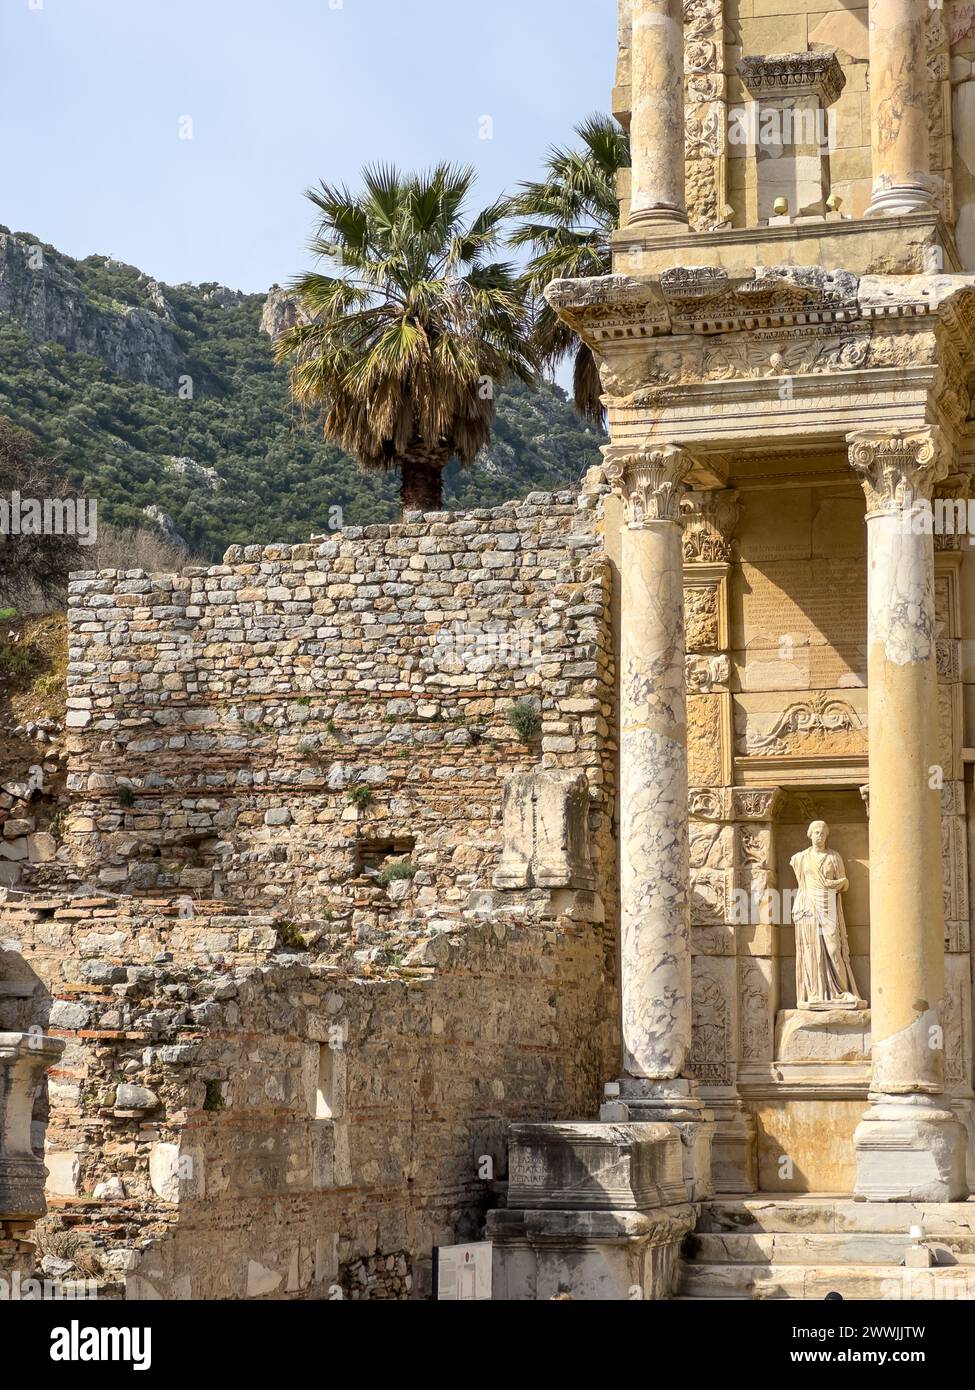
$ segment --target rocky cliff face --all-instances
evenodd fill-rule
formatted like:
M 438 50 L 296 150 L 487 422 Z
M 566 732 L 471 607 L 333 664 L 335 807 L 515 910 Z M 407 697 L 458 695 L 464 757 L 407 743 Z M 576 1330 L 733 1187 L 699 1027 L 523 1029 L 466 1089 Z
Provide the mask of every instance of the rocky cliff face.
M 159 307 L 161 312 L 122 304 L 103 305 L 93 302 L 70 270 L 70 263 L 39 246 L 7 232 L 0 232 L 0 313 L 8 314 L 21 323 L 33 340 L 40 342 L 57 342 L 69 351 L 95 356 L 111 370 L 124 378 L 164 389 L 175 389 L 183 360 L 182 350 L 170 326 L 172 316 L 161 293 L 153 300 L 151 285 L 146 296 Z
M 303 324 L 309 321 L 308 315 L 302 310 L 295 295 L 287 290 L 274 286 L 269 292 L 263 308 L 260 327 L 262 331 L 274 340 L 283 332 L 299 324 Z

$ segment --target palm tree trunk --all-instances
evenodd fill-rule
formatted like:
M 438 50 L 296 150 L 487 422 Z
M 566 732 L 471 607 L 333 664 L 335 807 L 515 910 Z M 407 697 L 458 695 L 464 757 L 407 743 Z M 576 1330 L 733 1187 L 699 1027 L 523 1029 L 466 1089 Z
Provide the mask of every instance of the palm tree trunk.
M 449 461 L 448 451 L 418 450 L 404 456 L 401 461 L 401 502 L 403 513 L 410 511 L 430 512 L 443 510 L 443 470 Z

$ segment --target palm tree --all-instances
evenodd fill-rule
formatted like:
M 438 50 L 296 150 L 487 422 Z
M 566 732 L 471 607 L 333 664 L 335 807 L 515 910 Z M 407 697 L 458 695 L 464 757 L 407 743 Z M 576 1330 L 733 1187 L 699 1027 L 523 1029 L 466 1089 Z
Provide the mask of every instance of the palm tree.
M 324 184 L 306 194 L 321 213 L 312 249 L 329 270 L 309 272 L 294 283 L 306 319 L 279 337 L 276 356 L 292 362 L 292 394 L 297 402 L 320 411 L 325 436 L 352 454 L 364 469 L 400 470 L 402 509 L 435 510 L 442 506 L 442 473 L 452 457 L 469 466 L 490 438 L 495 413 L 494 390 L 515 376 L 528 383 L 537 378 L 524 290 L 513 265 L 488 258 L 501 239 L 505 202 L 499 201 L 465 222 L 464 206 L 474 182 L 474 170 L 442 164 L 427 173 L 403 174 L 393 167 L 365 168 L 360 193 Z
M 557 316 L 543 298 L 544 287 L 553 279 L 609 275 L 611 268 L 610 236 L 619 227 L 619 207 L 616 186 L 617 172 L 630 165 L 629 138 L 613 118 L 596 113 L 575 128 L 582 148 L 572 149 L 551 148 L 546 158 L 546 174 L 540 182 L 523 182 L 508 204 L 509 215 L 524 219 L 509 238 L 510 245 L 532 249 L 524 274 L 524 286 L 534 305 L 533 341 L 542 363 L 554 370 L 568 355 L 574 355 L 574 403 L 584 418 L 603 427 L 605 420 L 598 369 L 591 350 Z

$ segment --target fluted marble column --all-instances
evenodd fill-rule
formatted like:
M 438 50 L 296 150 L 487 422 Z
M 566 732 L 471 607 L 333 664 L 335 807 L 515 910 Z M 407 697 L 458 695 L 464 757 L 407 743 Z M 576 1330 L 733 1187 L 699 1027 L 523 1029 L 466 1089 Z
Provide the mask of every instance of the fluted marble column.
M 929 209 L 932 205 L 928 109 L 929 79 L 927 67 L 925 33 L 928 0 L 870 0 L 868 13 L 869 33 L 869 73 L 873 183 L 872 199 L 867 215 L 895 214 Z
M 631 55 L 631 152 L 632 172 L 630 224 L 651 229 L 656 223 L 663 230 L 688 223 L 685 189 L 684 72 L 683 0 L 633 0 Z
M 867 500 L 868 590 L 868 710 L 870 798 L 869 843 L 871 997 L 873 1050 L 870 1106 L 856 1131 L 857 1195 L 874 1200 L 947 1201 L 965 1196 L 965 1133 L 944 1098 L 944 1046 L 941 1017 L 944 989 L 944 931 L 938 766 L 936 637 L 934 605 L 934 556 L 930 506 L 935 485 L 947 472 L 935 430 L 925 428 L 906 432 L 861 432 L 849 436 L 851 466 L 860 478 Z

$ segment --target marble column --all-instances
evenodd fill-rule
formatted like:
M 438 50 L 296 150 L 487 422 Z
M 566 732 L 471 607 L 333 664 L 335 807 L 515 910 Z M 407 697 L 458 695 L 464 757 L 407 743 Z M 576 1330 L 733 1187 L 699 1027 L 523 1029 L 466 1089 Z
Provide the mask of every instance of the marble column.
M 686 227 L 684 100 L 684 44 L 682 0 L 633 0 L 631 55 L 631 113 L 632 187 L 629 224 L 652 229 L 656 224 L 663 232 L 678 224 Z
M 856 1129 L 857 1197 L 895 1201 L 949 1201 L 965 1196 L 965 1135 L 944 1096 L 944 1044 L 941 1015 L 944 991 L 944 932 L 938 764 L 936 634 L 934 606 L 934 554 L 930 505 L 935 485 L 947 472 L 936 430 L 923 428 L 909 431 L 864 431 L 849 436 L 850 461 L 862 484 L 867 502 L 868 590 L 868 709 L 870 800 L 869 845 L 871 998 L 873 1051 L 870 1107 Z
M 612 448 L 607 453 L 607 475 L 621 490 L 625 507 L 621 556 L 620 777 L 621 996 L 624 1075 L 600 1113 L 603 1120 L 650 1120 L 689 1123 L 682 1131 L 689 1191 L 700 1198 L 710 1189 L 710 1135 L 704 1143 L 699 1120 L 710 1119 L 686 1074 L 692 1027 L 691 1002 L 692 973 L 689 916 L 689 838 L 683 562 L 680 508 L 692 459 L 678 446 L 670 444 L 618 456 Z
M 873 190 L 868 215 L 897 214 L 925 210 L 932 206 L 932 193 L 928 112 L 929 88 L 925 34 L 929 0 L 870 0 L 868 13 L 869 33 L 869 72 Z

